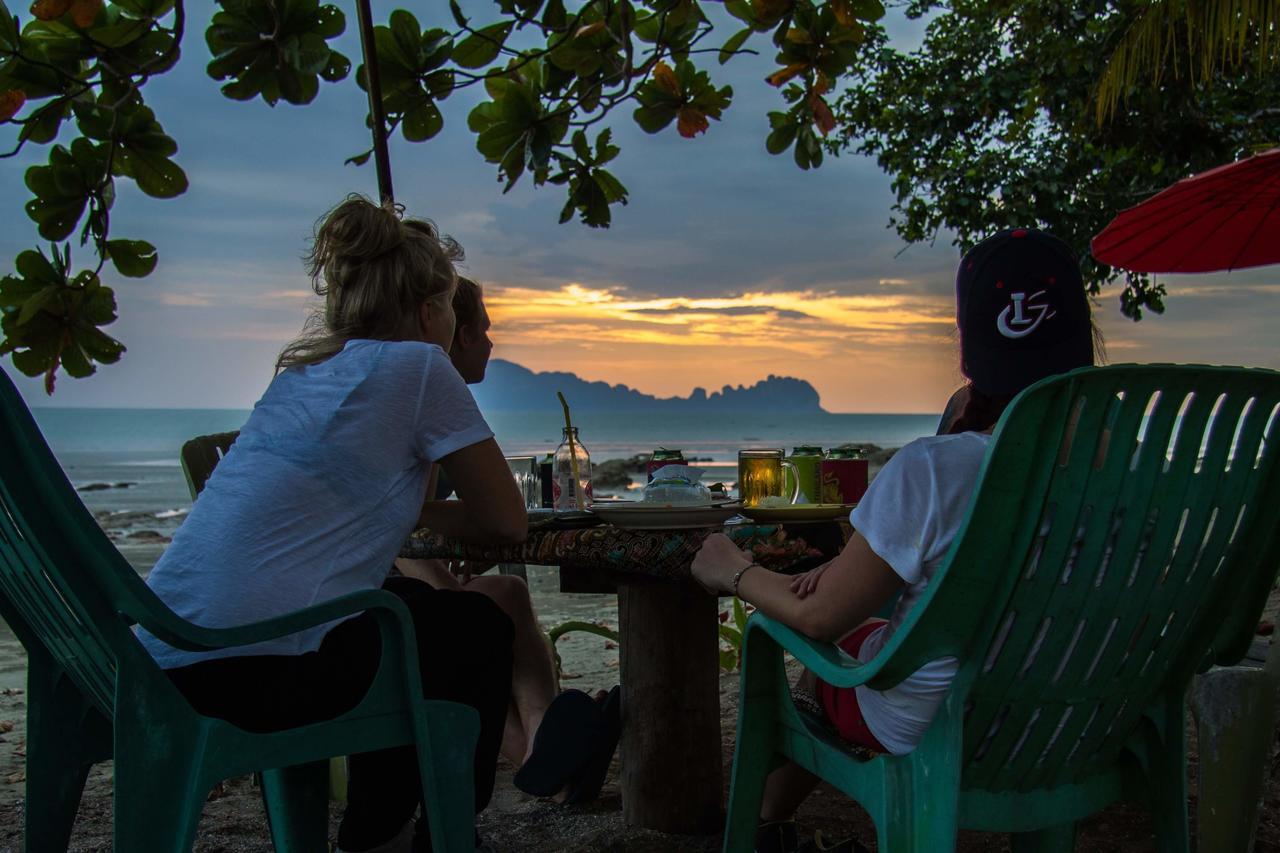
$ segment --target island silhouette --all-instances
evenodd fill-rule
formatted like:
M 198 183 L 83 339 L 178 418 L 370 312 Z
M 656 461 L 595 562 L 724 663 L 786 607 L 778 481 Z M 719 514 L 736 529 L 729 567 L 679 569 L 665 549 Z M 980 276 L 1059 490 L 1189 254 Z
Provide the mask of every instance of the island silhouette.
M 541 408 L 561 390 L 570 401 L 575 411 L 654 412 L 760 413 L 772 411 L 806 414 L 825 414 L 818 392 L 809 382 L 797 378 L 771 375 L 749 386 L 723 386 L 720 390 L 708 393 L 703 387 L 694 388 L 689 396 L 663 398 L 641 392 L 626 385 L 585 380 L 568 371 L 536 372 L 516 363 L 494 358 L 489 364 L 484 382 L 471 387 L 481 411 L 529 411 Z

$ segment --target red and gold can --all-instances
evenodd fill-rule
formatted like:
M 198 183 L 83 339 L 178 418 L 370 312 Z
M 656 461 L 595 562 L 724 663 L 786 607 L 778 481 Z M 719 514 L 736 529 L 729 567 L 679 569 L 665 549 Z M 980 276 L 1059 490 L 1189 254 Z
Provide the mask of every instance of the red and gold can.
M 858 502 L 867 490 L 869 475 L 869 463 L 858 448 L 833 448 L 827 452 L 821 463 L 822 499 L 823 503 L 850 504 Z

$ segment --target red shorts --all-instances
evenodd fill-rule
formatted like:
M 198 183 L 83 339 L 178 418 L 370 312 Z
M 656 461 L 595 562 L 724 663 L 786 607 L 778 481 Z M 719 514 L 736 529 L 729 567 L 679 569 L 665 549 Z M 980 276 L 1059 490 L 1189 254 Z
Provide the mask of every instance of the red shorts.
M 888 752 L 867 726 L 857 699 L 856 688 L 839 688 L 817 679 L 817 697 L 823 706 L 826 716 L 844 739 L 882 753 Z M 885 620 L 871 620 L 859 627 L 838 643 L 839 647 L 855 658 L 869 635 L 886 624 Z

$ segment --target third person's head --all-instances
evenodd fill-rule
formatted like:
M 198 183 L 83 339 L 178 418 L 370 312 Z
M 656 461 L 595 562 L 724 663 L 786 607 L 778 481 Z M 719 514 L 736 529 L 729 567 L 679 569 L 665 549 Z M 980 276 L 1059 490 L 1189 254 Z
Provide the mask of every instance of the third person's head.
M 466 383 L 475 384 L 483 381 L 493 345 L 488 333 L 491 323 L 483 301 L 482 288 L 471 279 L 459 276 L 453 296 L 452 305 L 456 323 L 450 354 L 453 364 Z

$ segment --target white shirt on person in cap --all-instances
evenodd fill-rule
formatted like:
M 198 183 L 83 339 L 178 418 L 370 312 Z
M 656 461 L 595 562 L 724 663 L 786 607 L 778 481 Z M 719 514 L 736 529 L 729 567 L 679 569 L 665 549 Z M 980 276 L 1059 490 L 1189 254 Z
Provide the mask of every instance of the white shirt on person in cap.
M 991 438 L 987 433 L 965 432 L 917 439 L 899 450 L 877 475 L 850 517 L 851 524 L 907 585 L 886 625 L 869 633 L 856 658 L 869 662 L 891 637 L 920 598 L 946 554 L 965 518 Z M 907 754 L 919 743 L 949 689 L 958 667 L 957 658 L 947 657 L 930 662 L 891 689 L 880 691 L 864 686 L 856 687 L 858 704 L 867 727 L 891 754 Z

